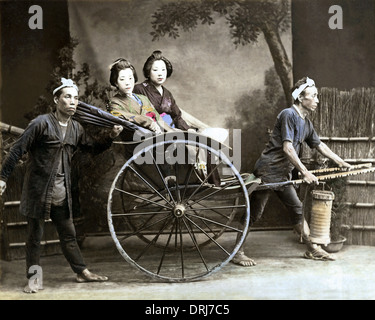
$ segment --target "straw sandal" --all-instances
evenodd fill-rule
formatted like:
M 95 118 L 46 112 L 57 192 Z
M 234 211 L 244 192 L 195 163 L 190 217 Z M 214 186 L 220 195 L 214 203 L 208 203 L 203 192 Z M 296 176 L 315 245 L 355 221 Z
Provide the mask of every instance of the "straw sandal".
M 311 251 L 306 251 L 304 255 L 304 258 L 308 259 L 326 261 L 334 261 L 337 259 L 332 255 L 331 255 L 319 247 Z

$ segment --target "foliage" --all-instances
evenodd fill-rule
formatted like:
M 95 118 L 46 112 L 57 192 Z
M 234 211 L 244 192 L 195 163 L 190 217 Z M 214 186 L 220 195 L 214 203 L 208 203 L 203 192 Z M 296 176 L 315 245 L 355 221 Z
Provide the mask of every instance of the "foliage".
M 151 33 L 153 41 L 168 36 L 175 39 L 179 37 L 180 30 L 191 32 L 200 24 L 205 25 L 211 25 L 215 23 L 215 17 L 220 16 L 225 18 L 231 34 L 232 40 L 236 48 L 240 45 L 246 45 L 250 43 L 256 43 L 262 33 L 263 34 L 269 48 L 275 67 L 277 73 L 281 81 L 286 101 L 291 105 L 292 101 L 290 93 L 293 83 L 292 65 L 288 57 L 280 36 L 281 33 L 286 31 L 291 26 L 290 0 L 197 0 L 185 1 L 179 0 L 166 3 L 156 10 L 152 17 L 153 19 L 151 23 L 153 30 Z
M 211 25 L 215 23 L 214 19 L 214 15 L 224 16 L 228 23 L 232 38 L 235 45 L 245 45 L 249 43 L 257 42 L 259 36 L 265 28 L 272 26 L 275 30 L 282 32 L 286 31 L 290 26 L 290 12 L 288 0 L 241 0 L 205 0 L 179 1 L 168 3 L 160 7 L 153 15 L 152 27 L 154 31 L 150 32 L 154 41 L 167 35 L 175 39 L 179 36 L 179 29 L 186 31 L 193 31 L 200 22 L 203 25 Z
M 48 113 L 52 111 L 52 93 L 53 89 L 59 86 L 61 77 L 73 79 L 72 80 L 76 83 L 80 90 L 79 100 L 81 100 L 94 105 L 100 106 L 108 102 L 108 94 L 111 89 L 110 86 L 104 86 L 99 84 L 97 80 L 91 80 L 90 66 L 86 63 L 83 63 L 80 69 L 76 70 L 76 63 L 73 58 L 74 51 L 79 43 L 77 39 L 71 38 L 69 43 L 58 51 L 57 62 L 51 73 L 51 77 L 45 88 L 46 94 L 44 95 L 40 95 L 33 109 L 24 116 L 29 120 L 33 120 L 37 115 Z
M 241 129 L 241 136 L 247 139 L 241 139 L 241 148 L 242 152 L 241 167 L 244 171 L 251 172 L 256 161 L 263 150 L 269 138 L 269 134 L 273 127 L 277 114 L 286 107 L 286 104 L 281 85 L 274 68 L 270 68 L 265 74 L 265 90 L 255 90 L 249 94 L 245 94 L 235 102 L 235 107 L 236 113 L 226 118 L 226 127 L 232 129 Z

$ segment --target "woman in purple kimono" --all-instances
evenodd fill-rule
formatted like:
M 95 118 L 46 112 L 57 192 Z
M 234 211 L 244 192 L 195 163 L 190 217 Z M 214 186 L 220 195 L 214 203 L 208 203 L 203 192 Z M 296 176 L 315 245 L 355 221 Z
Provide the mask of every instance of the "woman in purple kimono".
M 164 57 L 161 51 L 154 51 L 146 61 L 143 68 L 143 73 L 146 79 L 145 81 L 134 86 L 134 93 L 143 95 L 147 97 L 158 112 L 171 127 L 174 127 L 185 131 L 191 128 L 182 117 L 182 113 L 177 105 L 171 92 L 162 85 L 171 75 L 173 71 L 173 67 L 169 60 Z

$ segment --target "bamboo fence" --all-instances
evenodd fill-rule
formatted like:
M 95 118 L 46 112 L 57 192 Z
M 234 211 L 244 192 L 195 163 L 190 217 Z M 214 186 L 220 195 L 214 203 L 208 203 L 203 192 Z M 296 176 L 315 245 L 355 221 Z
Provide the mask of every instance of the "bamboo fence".
M 353 164 L 357 164 L 370 162 L 375 165 L 374 153 L 375 141 L 375 88 L 360 88 L 347 91 L 341 91 L 331 88 L 321 88 L 319 95 L 320 103 L 318 109 L 310 116 L 315 128 L 323 141 L 336 153 L 345 160 Z M 347 182 L 345 194 L 345 203 L 349 209 L 347 214 L 342 216 L 342 230 L 347 239 L 347 244 L 366 245 L 375 245 L 375 174 L 369 173 L 351 177 Z M 311 152 L 308 157 L 314 157 Z

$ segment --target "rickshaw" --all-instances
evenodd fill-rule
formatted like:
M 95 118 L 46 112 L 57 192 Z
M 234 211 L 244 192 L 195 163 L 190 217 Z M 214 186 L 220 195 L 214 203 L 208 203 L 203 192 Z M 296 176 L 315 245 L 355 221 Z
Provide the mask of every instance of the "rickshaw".
M 210 137 L 197 133 L 179 131 L 153 135 L 145 129 L 93 106 L 79 102 L 75 118 L 79 121 L 109 127 L 120 123 L 131 138 L 114 142 L 125 146 L 126 160 L 115 176 L 108 194 L 107 209 L 107 217 L 110 234 L 121 256 L 131 265 L 155 279 L 170 282 L 182 282 L 200 280 L 222 269 L 235 255 L 245 240 L 250 219 L 250 195 L 256 191 L 281 187 L 288 184 L 298 185 L 304 183 L 303 179 L 264 184 L 252 174 L 238 172 L 228 155 L 229 146 Z M 375 171 L 371 163 L 354 166 L 349 170 L 338 168 L 325 168 L 311 171 L 322 181 Z
M 153 135 L 145 129 L 93 106 L 80 102 L 74 117 L 78 121 L 108 127 L 114 124 L 121 124 L 126 132 L 123 136 L 132 136 L 132 138 L 114 142 L 125 146 L 126 160 L 115 176 L 108 195 L 107 210 L 108 227 L 112 238 L 121 256 L 130 264 L 153 278 L 171 282 L 180 282 L 197 280 L 208 276 L 224 267 L 234 256 L 242 244 L 247 233 L 250 216 L 250 206 L 249 195 L 261 181 L 248 174 L 240 174 L 228 157 L 229 147 L 209 137 L 196 133 L 179 131 Z
M 180 131 L 154 135 L 146 129 L 94 106 L 79 101 L 74 119 L 82 123 L 111 128 L 115 124 L 121 124 L 125 129 L 121 138 L 113 143 L 123 146 L 121 159 L 125 159 L 118 168 L 114 168 L 113 180 L 109 189 L 106 206 L 108 229 L 118 251 L 122 257 L 132 266 L 156 280 L 171 282 L 183 282 L 199 280 L 209 276 L 223 268 L 235 255 L 245 240 L 250 219 L 250 197 L 253 192 L 266 189 L 278 188 L 288 184 L 297 185 L 303 183 L 303 179 L 264 184 L 252 174 L 240 173 L 230 159 L 227 145 L 203 134 Z M 321 181 L 365 173 L 374 172 L 375 168 L 370 163 L 354 166 L 348 172 L 339 168 L 325 168 L 312 171 Z M 22 134 L 23 129 L 11 130 L 11 126 L 1 123 L 1 130 L 18 135 Z M 6 143 L 5 150 L 13 143 Z

